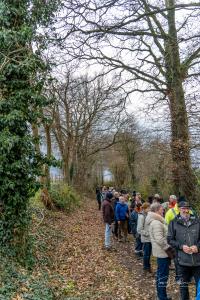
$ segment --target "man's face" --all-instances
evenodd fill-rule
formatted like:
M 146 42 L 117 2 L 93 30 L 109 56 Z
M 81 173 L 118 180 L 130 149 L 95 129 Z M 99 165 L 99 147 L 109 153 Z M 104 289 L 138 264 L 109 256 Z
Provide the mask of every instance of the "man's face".
M 120 196 L 120 198 L 119 199 L 121 203 L 125 203 L 125 199 L 124 196 Z
M 189 207 L 180 207 L 180 215 L 184 217 L 187 217 L 189 214 Z

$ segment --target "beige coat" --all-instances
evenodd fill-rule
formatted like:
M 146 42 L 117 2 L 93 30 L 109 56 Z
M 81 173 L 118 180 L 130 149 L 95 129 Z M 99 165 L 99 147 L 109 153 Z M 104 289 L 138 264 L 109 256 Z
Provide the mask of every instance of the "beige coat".
M 150 238 L 152 245 L 152 250 L 153 256 L 161 258 L 169 257 L 168 256 L 165 251 L 169 246 L 167 243 L 167 226 L 163 217 L 153 212 L 149 212 L 148 215 L 148 220 L 150 224 L 149 229 Z

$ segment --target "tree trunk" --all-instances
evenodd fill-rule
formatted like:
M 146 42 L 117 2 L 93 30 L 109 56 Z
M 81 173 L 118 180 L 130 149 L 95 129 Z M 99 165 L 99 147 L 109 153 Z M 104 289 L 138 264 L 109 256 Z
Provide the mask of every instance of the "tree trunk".
M 165 55 L 166 69 L 166 76 L 168 91 L 167 91 L 169 102 L 171 117 L 171 148 L 173 164 L 173 173 L 174 189 L 177 194 L 184 194 L 189 201 L 194 201 L 195 199 L 196 180 L 191 166 L 190 151 L 190 143 L 188 121 L 183 84 L 179 51 L 179 47 L 177 37 L 177 33 L 175 21 L 175 11 L 173 7 L 175 5 L 174 0 L 169 0 L 165 2 L 170 9 L 168 12 L 168 36 L 165 43 L 166 57 Z
M 50 127 L 51 129 L 50 125 L 46 124 L 45 125 L 45 132 L 46 136 L 47 152 L 47 158 L 50 159 L 52 154 L 52 147 L 51 140 Z M 50 188 L 51 183 L 50 176 L 50 170 L 49 165 L 46 164 L 45 167 L 45 185 L 48 187 L 46 188 Z

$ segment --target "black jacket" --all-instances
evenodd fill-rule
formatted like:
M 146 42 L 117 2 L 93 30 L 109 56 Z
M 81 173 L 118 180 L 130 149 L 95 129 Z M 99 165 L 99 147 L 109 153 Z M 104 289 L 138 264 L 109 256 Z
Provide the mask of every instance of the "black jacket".
M 200 219 L 193 215 L 190 215 L 190 218 L 188 223 L 186 224 L 179 214 L 179 215 L 176 216 L 174 220 L 170 222 L 168 230 L 168 242 L 172 247 L 176 249 L 177 256 L 178 262 L 180 265 L 187 266 L 200 266 Z M 198 249 L 198 253 L 190 254 L 185 253 L 183 250 L 183 245 L 191 246 L 195 245 Z

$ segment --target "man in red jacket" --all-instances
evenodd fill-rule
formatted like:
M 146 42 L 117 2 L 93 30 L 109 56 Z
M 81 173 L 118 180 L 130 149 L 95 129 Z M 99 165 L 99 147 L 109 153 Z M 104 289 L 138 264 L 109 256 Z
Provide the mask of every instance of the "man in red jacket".
M 113 249 L 111 247 L 111 225 L 114 220 L 114 211 L 112 206 L 111 201 L 113 197 L 112 193 L 110 192 L 109 191 L 106 195 L 106 199 L 103 202 L 102 209 L 103 215 L 103 219 L 106 227 L 105 228 L 105 249 L 109 251 L 109 250 Z

